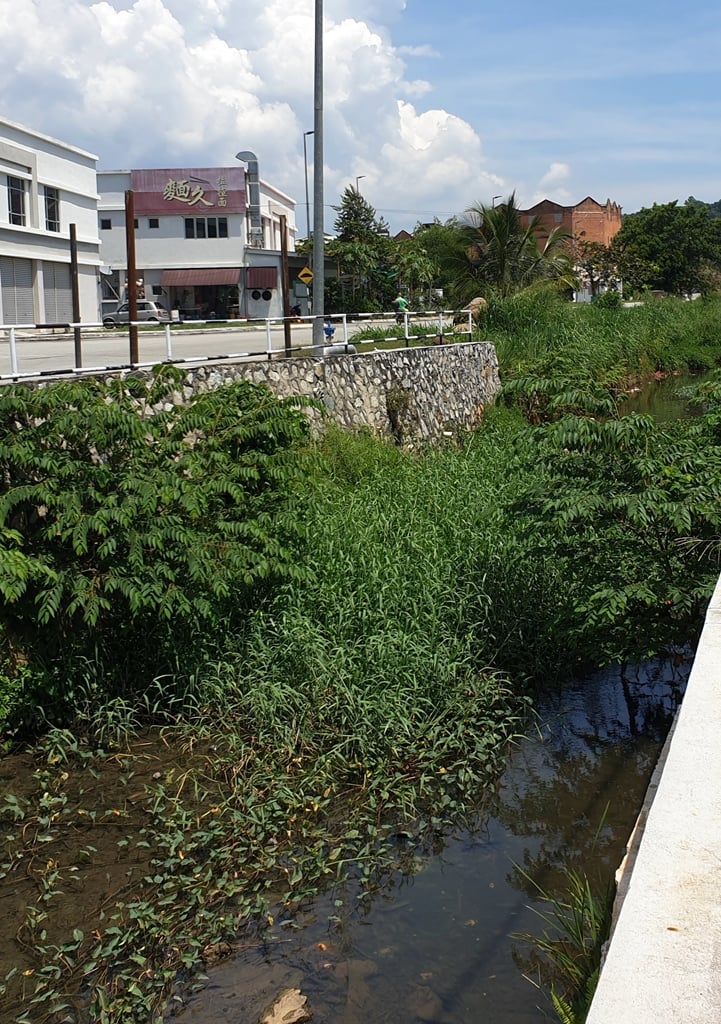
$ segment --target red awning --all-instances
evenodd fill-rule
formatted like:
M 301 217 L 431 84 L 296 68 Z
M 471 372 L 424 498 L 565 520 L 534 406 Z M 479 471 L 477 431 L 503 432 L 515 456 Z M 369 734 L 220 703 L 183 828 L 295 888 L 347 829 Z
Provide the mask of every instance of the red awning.
M 238 285 L 240 277 L 240 268 L 205 268 L 198 269 L 164 270 L 161 276 L 161 286 L 166 287 L 217 285 Z
M 273 266 L 257 266 L 246 268 L 246 287 L 249 289 L 275 289 L 277 286 L 277 278 L 278 274 L 277 267 Z

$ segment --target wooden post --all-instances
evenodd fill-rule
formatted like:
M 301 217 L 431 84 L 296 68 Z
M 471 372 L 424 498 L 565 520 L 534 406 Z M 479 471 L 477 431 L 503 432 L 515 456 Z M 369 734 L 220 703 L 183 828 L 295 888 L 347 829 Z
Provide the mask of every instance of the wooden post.
M 137 365 L 139 361 L 139 356 L 137 318 L 137 278 L 135 244 L 134 194 L 132 190 L 127 190 L 125 194 L 125 218 L 127 262 L 127 292 L 129 323 L 129 357 L 131 365 Z
M 72 313 L 74 324 L 74 344 L 75 368 L 82 368 L 82 349 L 80 319 L 81 315 L 80 310 L 77 241 L 76 225 L 72 222 L 69 226 L 70 240 L 71 280 L 72 304 Z

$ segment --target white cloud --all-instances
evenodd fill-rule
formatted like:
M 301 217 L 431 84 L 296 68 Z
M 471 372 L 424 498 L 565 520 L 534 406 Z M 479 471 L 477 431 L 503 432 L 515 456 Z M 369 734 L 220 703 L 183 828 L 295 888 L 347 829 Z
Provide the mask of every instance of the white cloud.
M 571 175 L 571 169 L 568 163 L 562 162 L 553 162 L 542 176 L 534 193 L 530 206 L 544 199 L 548 199 L 563 205 L 569 205 L 578 200 L 573 200 L 568 185 Z
M 420 46 L 400 46 L 397 51 L 401 56 L 439 58 L 441 55 L 439 51 L 429 45 L 424 45 Z
M 314 0 L 53 0 L 0 0 L 0 83 L 11 118 L 99 154 L 101 168 L 199 163 L 207 166 L 233 163 L 235 152 L 248 148 L 258 153 L 261 175 L 300 200 L 303 187 L 303 132 L 313 128 Z M 390 28 L 406 9 L 406 0 L 326 0 L 324 38 L 326 203 L 331 206 L 355 175 L 364 174 L 364 192 L 378 208 L 457 210 L 499 188 L 502 181 L 485 168 L 479 135 L 467 122 L 443 109 L 421 109 L 417 104 L 432 90 L 429 81 L 408 77 L 405 56 L 433 56 L 432 46 L 394 47 Z

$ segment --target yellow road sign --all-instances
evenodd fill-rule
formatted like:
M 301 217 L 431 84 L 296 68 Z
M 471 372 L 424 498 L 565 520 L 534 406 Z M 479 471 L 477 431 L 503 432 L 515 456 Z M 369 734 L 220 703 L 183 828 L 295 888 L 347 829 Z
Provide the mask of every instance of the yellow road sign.
M 306 266 L 298 273 L 298 277 L 304 284 L 309 285 L 313 279 L 313 271 L 308 267 Z

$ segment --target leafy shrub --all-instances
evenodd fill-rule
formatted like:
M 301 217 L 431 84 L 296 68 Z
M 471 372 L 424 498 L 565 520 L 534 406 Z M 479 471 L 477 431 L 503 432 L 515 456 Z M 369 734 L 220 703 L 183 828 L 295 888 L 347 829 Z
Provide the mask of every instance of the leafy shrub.
M 298 574 L 296 495 L 305 464 L 297 443 L 307 441 L 307 421 L 296 401 L 276 399 L 267 389 L 244 381 L 199 395 L 187 406 L 172 403 L 173 378 L 160 375 L 147 384 L 137 380 L 57 383 L 37 390 L 18 385 L 0 391 L 0 592 L 4 600 L 0 621 L 9 643 L 30 662 L 65 664 L 79 656 L 109 663 L 133 651 L 140 676 L 158 669 L 163 641 L 189 633 L 200 620 L 211 626 L 223 616 L 237 616 L 278 581 Z
M 613 309 L 618 309 L 622 303 L 622 297 L 620 293 L 614 289 L 610 289 L 594 296 L 591 303 L 598 308 Z

